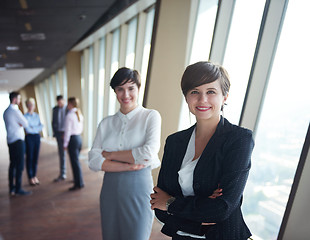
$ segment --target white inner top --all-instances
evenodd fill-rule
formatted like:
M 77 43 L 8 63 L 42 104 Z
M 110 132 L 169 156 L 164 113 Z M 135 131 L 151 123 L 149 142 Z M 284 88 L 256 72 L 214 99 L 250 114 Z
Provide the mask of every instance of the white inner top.
M 190 196 L 194 196 L 195 194 L 193 188 L 193 178 L 194 170 L 197 164 L 200 157 L 194 160 L 193 159 L 195 155 L 195 133 L 196 129 L 195 127 L 192 134 L 189 142 L 187 148 L 181 167 L 182 168 L 178 171 L 179 176 L 178 180 L 184 197 Z M 205 236 L 200 236 L 180 231 L 177 232 L 178 235 L 194 237 L 194 238 L 205 239 Z

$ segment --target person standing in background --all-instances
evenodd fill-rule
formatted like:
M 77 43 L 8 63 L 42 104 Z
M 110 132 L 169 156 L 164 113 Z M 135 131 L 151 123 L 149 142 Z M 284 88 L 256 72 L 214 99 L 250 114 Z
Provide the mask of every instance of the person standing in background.
M 67 106 L 68 112 L 65 118 L 64 144 L 63 145 L 64 149 L 68 149 L 71 164 L 73 173 L 74 186 L 68 189 L 71 191 L 80 189 L 84 187 L 84 185 L 81 167 L 79 161 L 79 155 L 82 145 L 82 140 L 80 136 L 83 130 L 83 116 L 78 108 L 78 99 L 74 97 L 68 98 L 68 104 Z
M 66 179 L 66 166 L 65 151 L 63 147 L 64 127 L 65 118 L 66 112 L 66 108 L 64 99 L 62 95 L 58 95 L 56 99 L 57 101 L 57 106 L 53 107 L 52 122 L 53 136 L 55 137 L 57 141 L 58 149 L 60 164 L 60 172 L 58 177 L 54 179 L 54 182 L 57 182 L 62 181 Z
M 8 178 L 9 176 L 9 193 L 11 196 L 18 195 L 30 195 L 31 193 L 30 191 L 26 191 L 22 189 L 22 173 L 24 166 L 25 144 L 24 142 L 25 136 L 23 128 L 28 127 L 28 123 L 26 119 L 21 112 L 18 107 L 20 103 L 21 99 L 19 92 L 11 92 L 9 96 L 10 100 L 10 104 L 8 108 L 4 111 L 3 117 L 7 133 L 7 144 L 8 144 L 10 160 Z
M 28 110 L 28 112 L 24 115 L 28 122 L 28 127 L 25 128 L 26 135 L 25 139 L 26 147 L 26 166 L 29 182 L 31 186 L 39 185 L 39 181 L 36 175 L 37 171 L 37 167 L 39 154 L 40 144 L 40 133 L 43 127 L 38 114 L 34 112 L 35 108 L 35 100 L 32 98 L 30 98 L 26 100 L 26 106 Z

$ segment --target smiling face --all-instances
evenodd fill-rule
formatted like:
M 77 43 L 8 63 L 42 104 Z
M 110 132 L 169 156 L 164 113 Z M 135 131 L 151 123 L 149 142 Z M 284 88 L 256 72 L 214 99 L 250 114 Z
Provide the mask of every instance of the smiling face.
M 186 99 L 190 112 L 196 116 L 197 121 L 202 120 L 211 120 L 218 121 L 220 118 L 221 107 L 222 107 L 228 96 L 229 95 L 223 96 L 222 92 L 221 87 L 219 80 L 198 86 L 191 90 L 186 94 Z
M 133 110 L 137 105 L 137 99 L 139 94 L 139 90 L 137 84 L 131 81 L 128 81 L 128 82 L 122 85 L 118 86 L 115 87 L 115 91 L 117 99 L 120 104 L 120 111 L 124 114 L 126 114 Z

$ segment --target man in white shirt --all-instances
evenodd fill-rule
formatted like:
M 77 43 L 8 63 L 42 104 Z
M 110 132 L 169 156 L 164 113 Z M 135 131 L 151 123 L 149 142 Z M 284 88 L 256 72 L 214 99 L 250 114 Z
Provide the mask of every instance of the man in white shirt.
M 9 96 L 11 105 L 10 103 L 9 107 L 5 111 L 3 115 L 7 133 L 7 142 L 9 150 L 10 159 L 9 172 L 9 192 L 11 196 L 16 195 L 29 195 L 32 193 L 22 189 L 22 173 L 24 166 L 25 145 L 24 141 L 25 137 L 24 128 L 28 126 L 28 122 L 21 112 L 18 107 L 21 101 L 21 95 L 17 92 L 11 92 Z

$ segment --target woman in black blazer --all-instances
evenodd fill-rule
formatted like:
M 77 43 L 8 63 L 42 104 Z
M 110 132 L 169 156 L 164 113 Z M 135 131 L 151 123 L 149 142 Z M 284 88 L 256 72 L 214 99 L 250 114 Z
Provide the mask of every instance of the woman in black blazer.
M 223 67 L 207 62 L 199 62 L 187 67 L 182 78 L 181 87 L 190 111 L 196 116 L 196 124 L 189 129 L 172 134 L 167 138 L 161 167 L 158 179 L 158 184 L 151 196 L 151 203 L 157 217 L 164 225 L 161 231 L 166 235 L 171 236 L 173 240 L 186 239 L 226 239 L 245 240 L 249 238 L 251 234 L 243 219 L 241 210 L 242 196 L 251 165 L 251 156 L 254 145 L 251 131 L 232 124 L 220 114 L 227 99 L 230 86 L 229 76 Z

